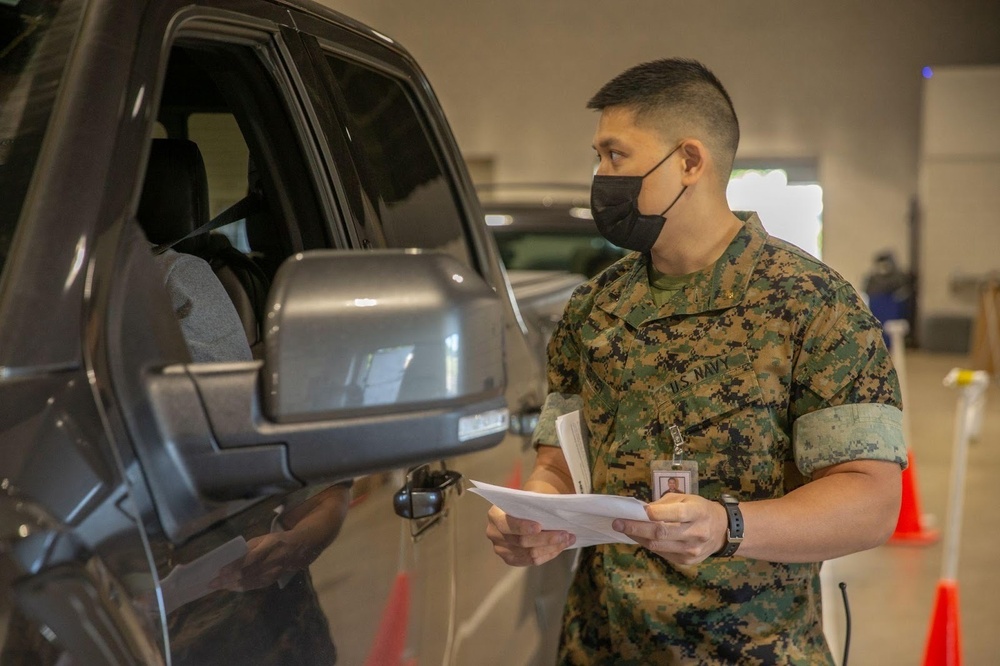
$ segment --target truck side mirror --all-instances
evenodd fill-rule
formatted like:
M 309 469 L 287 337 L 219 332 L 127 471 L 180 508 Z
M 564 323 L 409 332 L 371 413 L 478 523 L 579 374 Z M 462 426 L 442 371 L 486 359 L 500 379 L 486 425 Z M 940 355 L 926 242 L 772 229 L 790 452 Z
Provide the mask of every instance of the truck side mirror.
M 266 415 L 279 424 L 365 414 L 370 417 L 422 411 L 435 406 L 469 404 L 496 397 L 504 382 L 501 307 L 496 294 L 473 272 L 445 254 L 414 251 L 351 252 L 328 250 L 302 253 L 288 260 L 277 274 L 265 320 L 265 358 L 262 384 Z
M 354 252 L 319 250 L 295 255 L 280 268 L 271 291 L 265 326 L 265 361 L 171 366 L 147 374 L 146 387 L 166 452 L 147 458 L 156 470 L 150 480 L 161 506 L 172 507 L 162 521 L 171 538 L 180 540 L 217 520 L 223 502 L 287 491 L 308 483 L 339 480 L 471 452 L 500 443 L 508 427 L 503 356 L 501 300 L 478 275 L 445 254 L 414 251 Z

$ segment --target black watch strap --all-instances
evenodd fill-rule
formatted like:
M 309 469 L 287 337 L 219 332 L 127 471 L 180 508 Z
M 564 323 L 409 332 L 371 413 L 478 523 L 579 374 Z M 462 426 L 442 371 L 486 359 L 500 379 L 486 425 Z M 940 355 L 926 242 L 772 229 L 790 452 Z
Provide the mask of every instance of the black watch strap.
M 744 523 L 738 500 L 731 495 L 723 494 L 718 501 L 726 509 L 728 522 L 726 543 L 721 550 L 713 554 L 714 557 L 729 557 L 734 555 L 739 547 L 743 539 L 744 529 Z

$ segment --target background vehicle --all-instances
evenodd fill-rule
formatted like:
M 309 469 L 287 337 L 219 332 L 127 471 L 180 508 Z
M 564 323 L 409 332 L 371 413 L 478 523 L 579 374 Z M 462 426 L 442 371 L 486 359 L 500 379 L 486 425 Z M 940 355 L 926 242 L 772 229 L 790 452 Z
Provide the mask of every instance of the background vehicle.
M 488 226 L 497 240 L 502 259 L 509 271 L 538 270 L 557 270 L 592 277 L 629 252 L 612 244 L 600 235 L 593 221 L 589 201 L 589 186 L 560 184 L 497 184 L 478 186 Z
M 594 276 L 628 252 L 612 244 L 600 235 L 593 221 L 589 206 L 589 186 L 562 184 L 479 184 L 477 188 L 484 210 L 486 222 L 495 239 L 526 326 L 529 343 L 539 358 L 545 358 L 547 342 L 560 318 L 565 304 L 561 291 L 551 289 L 554 283 L 574 285 Z
M 552 654 L 567 576 L 566 558 L 542 568 L 510 569 L 494 556 L 483 535 L 486 505 L 461 493 L 463 477 L 516 486 L 532 457 L 528 437 L 545 393 L 543 360 L 533 347 L 454 141 L 430 87 L 412 58 L 394 41 L 318 5 L 264 0 L 139 1 L 131 0 L 23 0 L 0 4 L 0 331 L 0 663 L 94 664 L 543 663 Z M 246 336 L 247 358 L 196 362 L 198 344 L 218 343 L 183 335 L 204 297 L 222 286 Z M 160 260 L 200 256 L 212 267 L 213 281 L 171 286 Z M 537 303 L 563 303 L 576 280 L 534 284 Z M 173 245 L 154 257 L 150 245 Z

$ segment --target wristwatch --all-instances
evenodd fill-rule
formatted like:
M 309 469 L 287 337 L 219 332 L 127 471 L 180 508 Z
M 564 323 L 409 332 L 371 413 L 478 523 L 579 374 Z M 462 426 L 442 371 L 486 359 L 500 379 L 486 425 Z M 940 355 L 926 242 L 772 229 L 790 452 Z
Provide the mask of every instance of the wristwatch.
M 743 519 L 738 500 L 734 496 L 727 494 L 722 494 L 719 500 L 727 512 L 728 524 L 726 536 L 726 543 L 721 550 L 713 554 L 713 557 L 729 557 L 734 555 L 739 547 L 743 540 L 744 526 Z

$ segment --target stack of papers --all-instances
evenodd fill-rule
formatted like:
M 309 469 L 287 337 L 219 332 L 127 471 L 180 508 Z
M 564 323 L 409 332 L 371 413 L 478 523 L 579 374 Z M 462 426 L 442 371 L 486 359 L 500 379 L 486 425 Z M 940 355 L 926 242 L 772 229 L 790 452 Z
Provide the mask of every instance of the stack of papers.
M 562 451 L 569 467 L 575 490 L 578 494 L 586 494 L 591 492 L 591 472 L 587 453 L 588 433 L 582 421 L 582 412 L 577 410 L 556 418 L 555 424 L 557 437 Z
M 612 529 L 612 522 L 618 518 L 649 522 L 644 503 L 635 498 L 591 493 L 591 472 L 587 454 L 588 432 L 583 423 L 581 411 L 577 410 L 557 418 L 555 425 L 560 446 L 568 465 L 576 494 L 549 494 L 506 488 L 472 480 L 473 487 L 469 491 L 483 497 L 511 516 L 538 522 L 544 530 L 562 530 L 573 534 L 577 537 L 572 549 L 608 543 L 636 544 L 631 538 Z
M 512 489 L 474 481 L 470 492 L 480 495 L 511 516 L 539 522 L 543 530 L 564 530 L 577 536 L 572 549 L 607 543 L 637 543 L 625 535 L 612 529 L 612 521 L 617 518 L 648 521 L 644 503 L 635 498 L 600 494 L 548 494 Z

